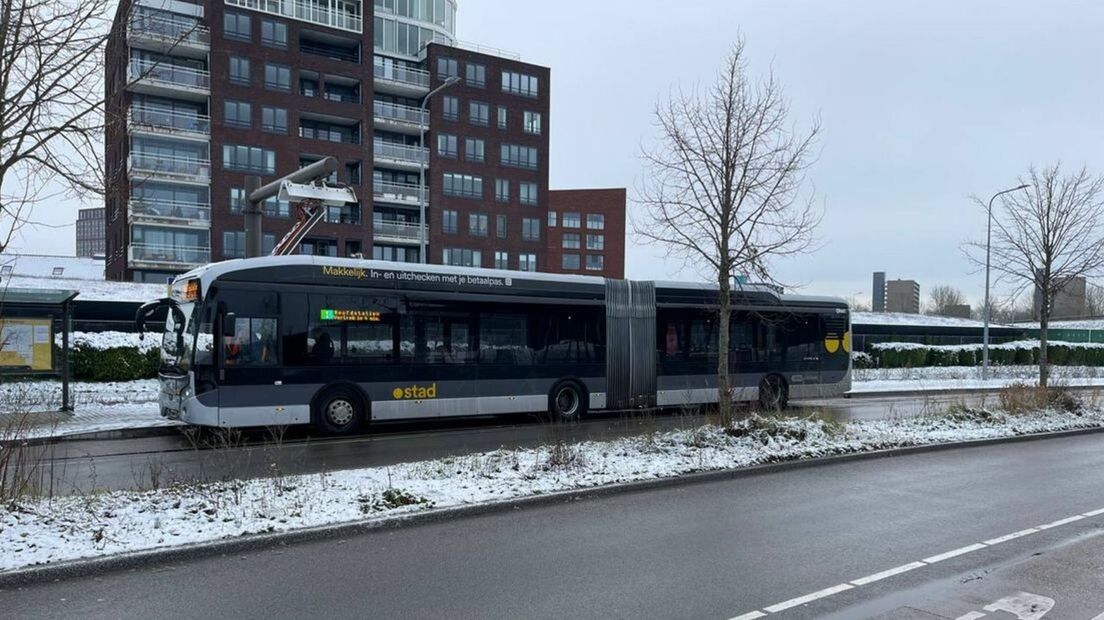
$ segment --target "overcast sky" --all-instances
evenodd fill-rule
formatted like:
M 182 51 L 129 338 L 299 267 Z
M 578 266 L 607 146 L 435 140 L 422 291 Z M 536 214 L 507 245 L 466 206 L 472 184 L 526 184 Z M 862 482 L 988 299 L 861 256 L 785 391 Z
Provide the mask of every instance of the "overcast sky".
M 686 0 L 682 2 L 639 0 L 460 0 L 458 36 L 463 40 L 517 51 L 526 61 L 552 67 L 551 187 L 628 187 L 632 191 L 641 179 L 640 148 L 654 138 L 652 107 L 671 87 L 710 83 L 738 32 L 745 35 L 753 73 L 773 67 L 791 100 L 794 121 L 805 125 L 817 113 L 825 126 L 818 161 L 808 176 L 825 208 L 821 250 L 776 266 L 780 280 L 804 284 L 802 292 L 848 296 L 861 291 L 860 301 L 869 302 L 871 271 L 920 281 L 924 295 L 933 284 L 952 284 L 977 300 L 984 284 L 960 253 L 961 242 L 984 235 L 984 214 L 968 201 L 969 194 L 987 195 L 1012 185 L 1027 166 L 1057 161 L 1104 173 L 1104 3 L 1091 1 L 929 0 L 922 2 L 783 0 Z M 638 246 L 630 235 L 626 275 L 636 278 L 701 278 L 661 259 L 659 249 Z M 73 252 L 72 227 L 59 230 L 24 231 L 22 249 L 43 253 Z M 35 215 L 45 221 L 72 221 L 73 208 L 59 207 Z

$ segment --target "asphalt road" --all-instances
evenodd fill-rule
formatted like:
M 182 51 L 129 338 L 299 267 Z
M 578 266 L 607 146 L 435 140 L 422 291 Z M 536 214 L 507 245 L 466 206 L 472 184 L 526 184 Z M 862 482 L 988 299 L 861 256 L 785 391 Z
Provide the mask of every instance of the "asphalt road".
M 381 426 L 366 435 L 352 438 L 314 438 L 302 429 L 293 429 L 278 437 L 267 431 L 254 431 L 228 437 L 190 439 L 171 428 L 167 435 L 135 438 L 67 441 L 28 447 L 28 462 L 40 462 L 39 486 L 57 493 L 149 488 L 177 482 L 199 482 L 270 475 L 275 471 L 292 474 L 378 466 L 493 450 L 537 446 L 562 439 L 570 441 L 601 440 L 698 425 L 706 418 L 676 414 L 640 415 L 605 415 L 577 424 L 549 428 L 531 416 L 507 416 L 495 418 Z M 982 395 L 919 395 L 797 401 L 785 415 L 816 415 L 835 420 L 876 419 L 911 416 L 941 412 L 956 403 L 981 404 L 994 397 Z
M 759 614 L 788 618 L 1043 618 L 1094 618 L 1104 606 L 1104 435 L 1088 435 L 843 463 L 499 513 L 229 557 L 221 557 L 0 592 L 2 615 L 14 618 L 306 618 L 752 618 Z M 909 564 L 916 569 L 874 581 L 870 576 Z M 807 594 L 839 590 L 801 605 Z

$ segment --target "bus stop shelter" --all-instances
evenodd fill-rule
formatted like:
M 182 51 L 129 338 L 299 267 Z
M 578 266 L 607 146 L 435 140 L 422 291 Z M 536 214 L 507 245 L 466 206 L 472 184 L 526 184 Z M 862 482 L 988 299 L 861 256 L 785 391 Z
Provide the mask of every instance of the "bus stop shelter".
M 62 386 L 61 412 L 73 411 L 69 390 L 70 371 L 69 358 L 69 339 L 71 328 L 73 302 L 79 291 L 50 289 L 0 288 L 0 379 L 59 378 Z M 61 346 L 55 347 L 55 334 L 61 334 Z

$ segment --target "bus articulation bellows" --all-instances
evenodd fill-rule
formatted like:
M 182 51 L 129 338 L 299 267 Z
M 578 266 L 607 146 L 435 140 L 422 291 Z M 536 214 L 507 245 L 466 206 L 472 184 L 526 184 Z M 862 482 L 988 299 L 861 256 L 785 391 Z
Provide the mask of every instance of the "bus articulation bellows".
M 158 306 L 170 306 L 163 338 L 160 403 L 162 415 L 198 426 L 237 427 L 312 424 L 333 435 L 355 432 L 371 421 L 538 412 L 560 420 L 578 419 L 591 411 L 690 406 L 717 402 L 717 288 L 700 284 L 625 280 L 307 256 L 284 256 L 227 261 L 198 268 L 174 279 L 171 297 L 145 305 L 138 315 L 139 327 Z M 733 292 L 729 356 L 734 400 L 758 401 L 767 406 L 784 406 L 788 398 L 838 395 L 850 389 L 850 330 L 847 303 L 835 298 L 781 295 L 764 286 L 748 286 Z

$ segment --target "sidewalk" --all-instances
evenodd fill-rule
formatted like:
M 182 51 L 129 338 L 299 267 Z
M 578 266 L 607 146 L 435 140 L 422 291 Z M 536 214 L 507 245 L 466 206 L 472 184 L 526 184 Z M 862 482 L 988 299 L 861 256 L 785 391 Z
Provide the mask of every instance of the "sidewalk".
M 175 426 L 180 423 L 160 417 L 157 401 L 158 388 L 155 380 L 108 383 L 75 382 L 70 385 L 74 408 L 73 413 L 60 412 L 60 385 L 53 381 L 0 384 L 0 439 L 15 426 L 27 427 L 27 432 L 19 432 L 21 438 L 36 439 L 94 433 Z

